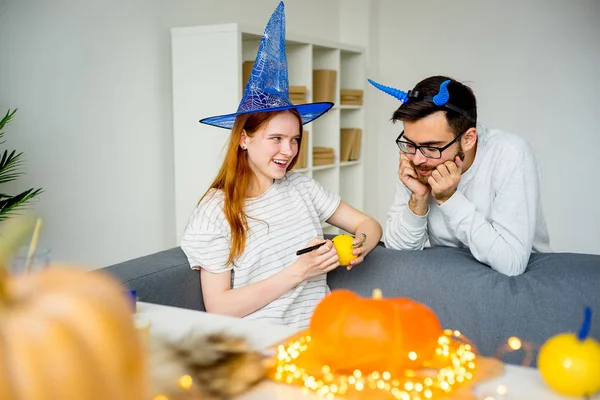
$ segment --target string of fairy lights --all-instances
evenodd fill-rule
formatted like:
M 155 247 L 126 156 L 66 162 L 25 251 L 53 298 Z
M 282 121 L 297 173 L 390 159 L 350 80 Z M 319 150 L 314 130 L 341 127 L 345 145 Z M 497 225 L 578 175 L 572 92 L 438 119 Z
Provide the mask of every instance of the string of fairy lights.
M 311 345 L 311 335 L 304 335 L 278 346 L 274 359 L 275 363 L 269 377 L 278 382 L 302 387 L 304 391 L 309 391 L 318 396 L 330 400 L 348 395 L 379 391 L 385 393 L 398 400 L 426 400 L 446 397 L 459 386 L 472 380 L 476 372 L 477 364 L 476 350 L 470 341 L 458 331 L 446 329 L 438 339 L 438 345 L 435 350 L 435 358 L 424 375 L 421 371 L 407 369 L 402 376 L 395 376 L 387 371 L 365 373 L 357 369 L 350 373 L 342 373 L 334 371 L 327 365 L 323 365 L 317 373 L 308 371 L 303 365 L 303 356 Z M 496 353 L 494 358 L 501 359 L 509 352 L 524 351 L 523 365 L 528 365 L 532 358 L 535 346 L 516 337 L 510 337 Z M 182 375 L 177 382 L 177 386 L 189 393 L 194 391 L 193 378 L 189 375 Z M 498 384 L 494 394 L 485 396 L 483 400 L 502 400 L 508 391 L 508 387 Z M 151 400 L 169 400 L 168 396 L 159 393 Z M 410 351 L 406 357 L 415 361 L 419 355 Z M 433 374 L 433 366 L 437 366 Z
M 303 364 L 303 355 L 310 347 L 311 339 L 309 335 L 302 336 L 283 345 L 278 346 L 272 377 L 275 381 L 293 385 L 301 386 L 306 390 L 326 399 L 332 399 L 350 394 L 369 391 L 381 391 L 389 393 L 394 399 L 405 400 L 433 399 L 448 395 L 455 387 L 473 379 L 476 367 L 476 355 L 473 345 L 458 331 L 445 330 L 438 340 L 435 357 L 432 364 L 440 367 L 434 369 L 428 367 L 428 373 L 412 370 L 406 370 L 403 376 L 395 376 L 387 371 L 377 371 L 366 373 L 356 369 L 351 373 L 342 373 L 331 370 L 326 364 L 316 373 L 308 371 Z M 412 351 L 407 357 L 414 360 L 419 356 Z
M 276 362 L 271 378 L 278 382 L 298 386 L 328 400 L 353 393 L 380 391 L 389 393 L 396 400 L 421 400 L 445 397 L 458 386 L 473 380 L 477 365 L 476 350 L 467 338 L 459 332 L 446 329 L 438 340 L 438 345 L 435 351 L 437 365 L 441 365 L 433 375 L 424 376 L 413 370 L 406 370 L 403 376 L 395 376 L 387 371 L 380 372 L 376 371 L 366 374 L 359 370 L 355 370 L 350 374 L 339 373 L 331 370 L 327 365 L 322 366 L 318 374 L 311 375 L 302 365 L 302 356 L 310 347 L 311 339 L 309 335 L 302 336 L 283 345 L 279 345 L 275 357 Z M 495 354 L 495 358 L 501 358 L 507 353 L 523 350 L 525 354 L 522 365 L 527 365 L 532 356 L 535 346 L 516 337 L 510 337 L 507 341 Z M 188 392 L 193 391 L 193 378 L 189 375 L 182 375 L 177 382 L 177 386 Z M 498 385 L 494 394 L 485 396 L 483 400 L 502 400 L 508 391 L 506 385 Z M 167 396 L 160 394 L 153 397 L 153 400 L 170 400 Z M 418 358 L 417 353 L 411 352 L 407 356 L 413 360 Z

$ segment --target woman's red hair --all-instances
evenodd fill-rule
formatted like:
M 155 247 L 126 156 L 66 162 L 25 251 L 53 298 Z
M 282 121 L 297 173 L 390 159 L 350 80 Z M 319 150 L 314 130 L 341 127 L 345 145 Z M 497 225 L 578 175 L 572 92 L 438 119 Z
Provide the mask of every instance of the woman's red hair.
M 240 141 L 244 130 L 247 136 L 251 137 L 277 115 L 284 112 L 290 112 L 298 118 L 300 138 L 298 146 L 299 151 L 302 144 L 302 121 L 298 112 L 294 109 L 283 111 L 241 114 L 237 116 L 230 136 L 224 161 L 216 177 L 205 194 L 201 197 L 200 202 L 207 196 L 212 189 L 222 190 L 224 195 L 224 214 L 230 226 L 231 234 L 231 243 L 229 257 L 226 265 L 232 264 L 234 260 L 241 256 L 245 248 L 248 228 L 247 217 L 245 210 L 245 199 L 254 175 L 248 163 L 248 152 L 240 148 Z M 297 161 L 298 153 L 289 164 L 288 170 L 292 169 Z

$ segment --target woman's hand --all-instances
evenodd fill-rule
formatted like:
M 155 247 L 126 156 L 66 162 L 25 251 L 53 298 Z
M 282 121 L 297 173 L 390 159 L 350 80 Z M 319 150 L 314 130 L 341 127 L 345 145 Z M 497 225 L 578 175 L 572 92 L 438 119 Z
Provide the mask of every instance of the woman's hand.
M 363 261 L 366 254 L 366 249 L 364 246 L 366 239 L 366 234 L 362 233 L 355 237 L 352 247 L 353 247 L 352 254 L 358 257 L 350 261 L 350 265 L 347 266 L 347 270 L 351 270 L 355 266 Z
M 209 312 L 240 317 L 245 316 L 265 306 L 294 288 L 304 281 L 312 277 L 324 274 L 339 266 L 339 261 L 337 253 L 331 241 L 327 240 L 321 247 L 298 257 L 294 262 L 278 272 L 260 281 L 235 288 L 231 288 L 231 270 L 223 273 L 212 273 L 202 268 L 200 276 L 203 296 L 206 308 Z M 306 247 L 322 243 L 323 239 L 315 237 Z
M 377 221 L 346 203 L 341 201 L 337 209 L 327 221 L 330 224 L 342 229 L 347 232 L 354 233 L 355 237 L 354 243 L 355 247 L 351 253 L 357 256 L 356 260 L 351 261 L 347 268 L 349 270 L 362 262 L 369 252 L 377 246 L 382 236 L 382 227 Z M 363 233 L 366 237 L 363 239 Z
M 312 277 L 327 273 L 339 266 L 339 258 L 331 240 L 326 240 L 326 243 L 317 249 L 305 254 L 299 256 L 297 261 L 292 265 L 300 275 L 302 280 L 303 281 Z M 307 247 L 315 245 L 324 241 L 320 238 L 314 238 L 305 246 Z

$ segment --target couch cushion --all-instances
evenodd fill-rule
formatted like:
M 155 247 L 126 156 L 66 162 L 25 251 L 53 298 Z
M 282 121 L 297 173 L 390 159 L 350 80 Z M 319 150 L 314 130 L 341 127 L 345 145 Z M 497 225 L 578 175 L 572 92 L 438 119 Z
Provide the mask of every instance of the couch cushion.
M 199 276 L 199 272 L 191 269 L 183 251 L 178 247 L 106 267 L 104 270 L 116 277 L 128 287 L 136 290 L 140 301 L 204 311 L 204 306 Z
M 349 288 L 364 296 L 369 296 L 374 288 L 382 289 L 384 296 L 408 297 L 429 305 L 438 315 L 444 327 L 459 330 L 474 341 L 481 353 L 488 356 L 494 354 L 511 335 L 541 346 L 548 337 L 560 332 L 577 330 L 581 323 L 585 306 L 590 304 L 596 311 L 592 327 L 592 336 L 600 340 L 600 256 L 568 253 L 532 254 L 527 271 L 520 276 L 510 277 L 498 273 L 475 260 L 467 249 L 436 247 L 418 251 L 397 251 L 380 246 L 367 257 L 368 261 L 349 271 L 340 267 L 328 275 L 328 283 L 331 288 Z M 522 354 L 512 354 L 506 361 L 515 362 Z

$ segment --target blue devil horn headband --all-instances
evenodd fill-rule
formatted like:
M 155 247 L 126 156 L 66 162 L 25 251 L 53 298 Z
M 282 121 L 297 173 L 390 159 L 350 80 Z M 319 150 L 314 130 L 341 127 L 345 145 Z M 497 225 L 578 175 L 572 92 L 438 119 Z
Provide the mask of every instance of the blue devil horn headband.
M 398 89 L 380 84 L 368 78 L 368 82 L 378 89 L 405 103 L 412 99 L 413 100 L 427 101 L 431 102 L 437 106 L 456 112 L 463 116 L 472 123 L 476 123 L 475 119 L 462 109 L 453 105 L 448 103 L 450 96 L 447 87 L 451 80 L 446 80 L 440 84 L 440 88 L 437 94 L 433 97 L 424 95 L 415 90 L 409 90 L 407 93 Z
M 386 93 L 399 100 L 403 103 L 407 101 L 408 99 L 408 95 L 406 92 L 390 87 L 380 84 L 370 79 L 367 81 L 377 88 Z
M 440 84 L 440 88 L 438 92 L 433 98 L 433 103 L 438 106 L 442 106 L 446 104 L 448 102 L 449 98 L 449 93 L 447 87 L 450 82 L 450 80 L 446 80 Z

